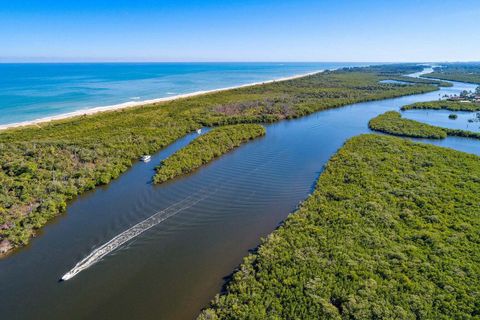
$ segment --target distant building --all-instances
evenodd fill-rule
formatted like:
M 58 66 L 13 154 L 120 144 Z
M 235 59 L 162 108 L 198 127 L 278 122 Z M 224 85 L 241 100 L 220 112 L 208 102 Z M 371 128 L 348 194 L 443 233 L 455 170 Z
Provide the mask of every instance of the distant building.
M 457 96 L 452 96 L 454 97 L 450 97 L 446 100 L 453 101 L 457 101 L 462 100 L 462 98 Z

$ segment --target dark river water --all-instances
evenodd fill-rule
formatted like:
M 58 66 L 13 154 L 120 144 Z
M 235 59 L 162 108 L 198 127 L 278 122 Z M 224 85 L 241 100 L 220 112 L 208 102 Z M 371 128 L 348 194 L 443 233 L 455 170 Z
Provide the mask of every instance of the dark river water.
M 70 204 L 66 213 L 48 225 L 30 245 L 0 262 L 0 314 L 2 319 L 192 319 L 220 291 L 226 277 L 240 264 L 244 256 L 281 223 L 311 191 L 324 164 L 347 139 L 358 134 L 370 132 L 367 126 L 368 120 L 388 110 L 397 110 L 403 105 L 419 101 L 436 100 L 438 96 L 473 89 L 474 85 L 456 82 L 454 87 L 431 93 L 373 102 L 355 104 L 336 109 L 319 112 L 304 118 L 268 125 L 266 136 L 243 146 L 189 176 L 158 186 L 150 185 L 154 168 L 161 160 L 193 139 L 196 135 L 190 135 L 153 156 L 151 163 L 137 163 L 130 170 L 107 186 L 99 188 L 80 197 Z M 58 282 L 59 278 L 93 250 L 139 222 L 166 209 L 171 216 L 114 251 L 69 281 Z M 462 138 L 449 138 L 439 141 L 424 141 L 480 155 L 480 141 Z M 435 115 L 428 118 L 430 123 L 443 124 L 443 115 L 437 119 Z

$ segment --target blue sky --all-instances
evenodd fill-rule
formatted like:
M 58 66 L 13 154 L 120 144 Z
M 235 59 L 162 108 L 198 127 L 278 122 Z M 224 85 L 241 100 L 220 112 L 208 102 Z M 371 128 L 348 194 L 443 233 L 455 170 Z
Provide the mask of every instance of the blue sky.
M 0 61 L 467 61 L 480 61 L 480 3 L 476 0 L 431 0 L 373 1 L 321 0 L 273 1 L 269 0 L 217 1 L 208 0 L 198 1 L 125 0 L 107 1 L 0 0 Z

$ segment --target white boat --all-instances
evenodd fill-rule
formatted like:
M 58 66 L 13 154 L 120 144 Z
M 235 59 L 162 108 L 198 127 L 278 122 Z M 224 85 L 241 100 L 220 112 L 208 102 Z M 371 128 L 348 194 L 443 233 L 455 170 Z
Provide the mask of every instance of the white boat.
M 151 160 L 151 156 L 149 155 L 144 155 L 141 157 L 141 161 L 145 162 L 149 162 Z
M 201 128 L 196 130 L 197 134 L 201 134 L 202 130 Z
M 62 276 L 61 281 L 66 281 L 72 278 L 77 274 L 75 273 L 70 272 L 66 273 L 66 274 Z

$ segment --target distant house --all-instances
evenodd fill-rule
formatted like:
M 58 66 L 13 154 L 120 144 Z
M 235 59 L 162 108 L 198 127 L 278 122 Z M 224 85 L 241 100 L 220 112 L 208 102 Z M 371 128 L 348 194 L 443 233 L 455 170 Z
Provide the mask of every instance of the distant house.
M 450 97 L 446 100 L 453 101 L 458 101 L 462 100 L 462 98 L 458 96 L 452 96 L 454 97 Z
M 450 96 L 446 95 L 443 97 L 447 97 L 448 102 L 449 101 L 452 101 L 466 103 L 476 102 L 480 102 L 480 95 L 470 94 L 469 95 L 465 95 L 457 96 L 458 95 Z

